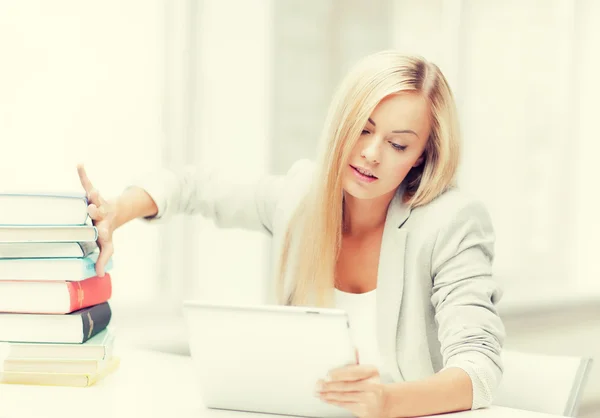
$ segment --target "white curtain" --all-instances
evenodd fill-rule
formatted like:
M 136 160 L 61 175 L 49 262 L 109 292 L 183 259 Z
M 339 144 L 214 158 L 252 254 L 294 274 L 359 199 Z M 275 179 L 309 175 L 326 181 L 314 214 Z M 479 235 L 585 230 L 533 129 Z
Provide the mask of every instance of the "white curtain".
M 267 0 L 256 2 L 187 0 L 167 4 L 167 76 L 166 129 L 163 164 L 177 170 L 187 165 L 215 167 L 232 180 L 267 174 L 269 157 L 268 136 L 268 117 L 270 106 L 270 48 L 271 2 Z M 162 228 L 160 281 L 171 309 L 180 313 L 182 300 L 193 299 L 232 303 L 261 303 L 266 295 L 268 242 L 264 234 L 236 229 L 218 229 L 209 218 L 178 216 Z
M 464 140 L 463 162 L 459 178 L 463 188 L 481 198 L 491 211 L 497 234 L 496 274 L 505 283 L 507 304 L 529 306 L 538 302 L 552 302 L 600 296 L 597 278 L 600 269 L 594 259 L 599 223 L 596 216 L 598 200 L 594 194 L 594 179 L 599 177 L 600 169 L 595 162 L 596 140 L 593 123 L 595 99 L 600 92 L 596 75 L 600 62 L 595 46 L 600 39 L 600 31 L 595 24 L 600 11 L 600 4 L 592 0 L 512 0 L 499 2 L 490 0 L 430 0 L 418 2 L 399 0 L 394 2 L 394 47 L 423 55 L 437 63 L 449 78 L 458 103 Z
M 216 166 L 233 180 L 256 178 L 268 173 L 270 157 L 269 130 L 271 95 L 272 2 L 268 0 L 241 2 L 233 0 L 205 1 L 199 23 L 202 32 L 198 50 L 201 63 L 198 69 L 200 76 L 197 86 L 200 124 L 197 130 L 199 145 L 196 155 L 197 164 Z M 237 229 L 218 230 L 211 221 L 199 219 L 199 251 L 197 261 L 198 280 L 194 295 L 199 298 L 230 303 L 262 303 L 266 294 L 268 266 L 268 239 L 265 234 Z

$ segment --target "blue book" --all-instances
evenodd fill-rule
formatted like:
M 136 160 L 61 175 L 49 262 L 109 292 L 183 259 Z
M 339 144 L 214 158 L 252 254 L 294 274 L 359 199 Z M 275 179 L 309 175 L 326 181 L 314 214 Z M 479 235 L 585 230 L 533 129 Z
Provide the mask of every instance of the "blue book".
M 0 193 L 0 224 L 8 225 L 82 225 L 86 223 L 88 219 L 88 215 L 87 210 L 88 202 L 84 193 L 58 193 L 54 194 L 50 193 Z
M 27 281 L 81 281 L 96 275 L 95 268 L 95 263 L 99 254 L 97 251 L 84 258 L 47 258 L 25 259 L 0 259 L 0 280 Z M 113 266 L 113 261 L 111 257 L 105 267 L 105 271 L 110 271 Z
M 45 258 L 82 258 L 89 255 L 98 249 L 97 241 L 88 241 L 86 242 L 46 242 L 4 243 L 0 242 L 0 259 L 18 259 Z

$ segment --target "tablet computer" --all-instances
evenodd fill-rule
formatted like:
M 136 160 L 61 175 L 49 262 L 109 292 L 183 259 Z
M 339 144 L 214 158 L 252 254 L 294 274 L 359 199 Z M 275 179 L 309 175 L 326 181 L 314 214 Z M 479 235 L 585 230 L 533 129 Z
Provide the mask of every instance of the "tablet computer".
M 279 306 L 239 306 L 205 303 L 198 301 L 184 301 L 184 310 L 192 359 L 200 389 L 199 395 L 206 407 L 210 408 L 311 417 L 352 417 L 351 413 L 345 409 L 323 402 L 316 394 L 317 379 L 323 379 L 331 369 L 355 362 L 355 353 L 347 315 L 343 310 L 331 309 Z

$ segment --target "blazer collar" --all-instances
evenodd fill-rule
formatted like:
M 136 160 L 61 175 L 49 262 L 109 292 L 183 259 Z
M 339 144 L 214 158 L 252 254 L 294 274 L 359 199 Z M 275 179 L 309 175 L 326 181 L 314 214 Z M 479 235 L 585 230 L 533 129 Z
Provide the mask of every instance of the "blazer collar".
M 404 380 L 398 365 L 396 353 L 398 324 L 404 285 L 404 267 L 407 231 L 403 226 L 411 214 L 411 207 L 403 202 L 404 189 L 401 185 L 388 207 L 382 240 L 378 269 L 377 286 L 377 339 L 385 370 L 390 374 L 394 381 L 400 381 Z
M 405 191 L 405 185 L 406 184 L 402 183 L 397 190 L 389 205 L 388 210 L 386 217 L 385 229 L 390 228 L 396 226 L 396 228 L 401 228 L 407 220 L 410 215 L 412 209 L 410 205 L 403 202 L 403 199 Z

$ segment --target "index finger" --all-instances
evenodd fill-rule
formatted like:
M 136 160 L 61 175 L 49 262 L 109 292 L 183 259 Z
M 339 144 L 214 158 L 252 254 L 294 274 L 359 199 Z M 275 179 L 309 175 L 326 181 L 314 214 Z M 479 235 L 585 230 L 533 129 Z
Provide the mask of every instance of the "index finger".
M 81 184 L 85 190 L 88 197 L 94 188 L 91 182 L 88 177 L 84 167 L 82 164 L 78 164 L 80 165 L 77 165 L 77 169 L 79 177 Z
M 332 381 L 343 381 L 350 382 L 363 380 L 378 376 L 379 374 L 377 367 L 370 365 L 360 365 L 349 365 L 338 368 L 331 370 L 328 374 L 327 380 Z

